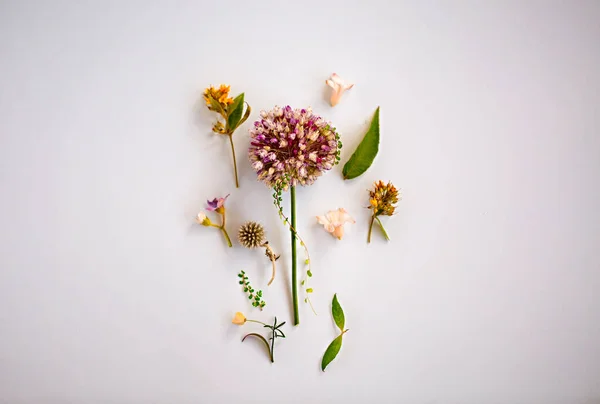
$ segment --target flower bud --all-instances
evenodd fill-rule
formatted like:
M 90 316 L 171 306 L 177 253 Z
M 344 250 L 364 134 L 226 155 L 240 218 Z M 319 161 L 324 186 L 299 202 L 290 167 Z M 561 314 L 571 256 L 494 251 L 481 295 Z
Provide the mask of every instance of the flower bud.
M 199 212 L 195 219 L 198 224 L 205 226 L 211 226 L 212 224 L 212 223 L 208 217 L 203 212 Z

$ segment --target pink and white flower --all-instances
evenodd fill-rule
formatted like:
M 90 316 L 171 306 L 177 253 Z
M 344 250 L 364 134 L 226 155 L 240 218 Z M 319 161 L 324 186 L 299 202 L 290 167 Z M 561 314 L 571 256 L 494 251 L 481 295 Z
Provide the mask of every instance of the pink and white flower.
M 229 194 L 222 198 L 215 198 L 211 201 L 207 201 L 207 208 L 205 208 L 209 211 L 216 211 L 220 213 L 219 209 L 223 207 L 225 202 L 229 195 Z
M 342 96 L 345 91 L 351 89 L 355 84 L 347 84 L 334 72 L 329 79 L 325 83 L 333 89 L 330 101 L 332 107 L 338 104 Z
M 344 224 L 349 223 L 355 224 L 355 221 L 344 208 L 339 208 L 338 210 L 330 211 L 325 215 L 316 217 L 319 224 L 323 225 L 325 230 L 330 233 L 335 237 L 341 240 L 344 234 Z

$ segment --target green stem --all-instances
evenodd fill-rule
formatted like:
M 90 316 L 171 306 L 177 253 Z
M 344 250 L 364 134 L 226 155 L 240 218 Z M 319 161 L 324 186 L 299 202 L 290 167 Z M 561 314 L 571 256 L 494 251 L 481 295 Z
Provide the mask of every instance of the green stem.
M 231 147 L 233 159 L 234 168 L 235 180 L 236 184 L 236 188 L 239 188 L 238 176 L 236 158 L 235 151 L 233 142 L 232 137 L 232 135 L 233 133 L 228 134 L 228 135 Z
M 220 214 L 222 215 L 222 223 L 220 227 L 220 228 L 223 233 L 230 248 L 232 247 L 232 243 L 225 228 L 226 220 L 226 212 L 223 206 L 223 210 Z
M 386 239 L 387 240 L 389 241 L 390 239 L 385 229 L 384 228 L 382 223 L 378 217 L 376 217 L 376 219 L 378 222 L 384 235 Z
M 292 263 L 292 295 L 293 303 L 294 321 L 294 325 L 298 325 L 299 323 L 298 303 L 297 288 L 297 270 L 296 247 L 296 236 L 295 231 L 291 231 L 291 241 Z M 290 186 L 291 208 L 291 225 L 294 230 L 296 229 L 296 199 L 295 186 Z
M 227 232 L 224 227 L 220 227 L 220 228 L 223 233 L 225 237 L 229 247 L 231 248 L 232 247 L 232 243 L 230 237 L 229 237 Z
M 268 325 L 260 321 L 248 319 L 245 320 L 248 322 L 252 322 L 261 324 L 265 326 Z
M 275 332 L 273 327 L 272 330 L 271 347 L 270 354 L 271 358 L 271 362 L 274 363 L 274 350 Z
M 374 214 L 371 218 L 369 228 L 368 234 L 368 238 L 367 242 L 370 243 L 371 241 L 372 228 L 374 223 L 375 216 Z

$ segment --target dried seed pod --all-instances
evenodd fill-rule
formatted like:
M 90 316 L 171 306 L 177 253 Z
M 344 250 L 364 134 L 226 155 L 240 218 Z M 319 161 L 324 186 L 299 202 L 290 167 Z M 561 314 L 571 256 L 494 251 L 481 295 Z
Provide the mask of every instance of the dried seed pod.
M 268 241 L 265 240 L 265 231 L 262 225 L 256 222 L 250 221 L 240 227 L 238 233 L 238 237 L 240 244 L 247 248 L 252 248 L 263 247 L 266 249 L 265 254 L 268 257 L 272 264 L 272 275 L 268 285 L 272 283 L 274 279 L 276 271 L 275 261 L 280 257 L 272 249 L 269 245 Z
M 250 221 L 241 226 L 238 232 L 238 237 L 240 244 L 247 248 L 255 248 L 259 247 L 263 245 L 265 236 L 265 232 L 263 226 L 256 222 Z

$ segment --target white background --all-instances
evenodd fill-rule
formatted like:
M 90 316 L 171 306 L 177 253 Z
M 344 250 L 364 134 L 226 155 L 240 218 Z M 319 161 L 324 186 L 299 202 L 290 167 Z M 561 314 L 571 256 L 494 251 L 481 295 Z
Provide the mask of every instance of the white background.
M 52 1 L 0 3 L 0 401 L 4 403 L 543 403 L 600 404 L 600 191 L 600 1 L 547 2 L 499 1 L 412 2 L 282 1 L 267 2 L 199 1 Z M 371 170 L 354 181 L 342 182 L 340 165 L 309 187 L 298 190 L 299 232 L 304 235 L 313 259 L 316 317 L 301 303 L 301 326 L 283 326 L 289 338 L 278 341 L 272 366 L 258 342 L 239 343 L 243 333 L 262 329 L 248 324 L 241 329 L 229 323 L 235 310 L 267 322 L 275 315 L 289 322 L 289 236 L 278 219 L 268 188 L 257 182 L 247 160 L 248 128 L 260 111 L 276 105 L 311 106 L 341 131 L 344 163 L 361 138 L 377 105 L 381 106 L 381 149 Z M 261 252 L 227 247 L 216 230 L 195 225 L 193 218 L 208 198 L 228 194 L 229 233 L 250 218 L 264 223 L 272 246 L 282 254 L 275 283 L 266 289 L 270 268 Z M 254 114 L 235 135 L 242 188 L 234 189 L 228 142 L 210 132 L 214 116 L 199 102 L 204 86 L 230 83 L 234 93 L 245 92 Z M 372 244 L 365 244 L 369 213 L 366 189 L 377 179 L 392 180 L 405 195 L 394 218 L 383 218 L 393 241 L 386 243 L 376 228 Z M 324 374 L 319 369 L 322 353 L 337 333 L 328 310 L 336 291 L 345 310 L 348 329 L 340 355 Z M 314 216 L 344 206 L 357 220 L 340 243 L 316 225 Z M 241 268 L 265 291 L 266 310 L 251 309 L 236 281 Z M 336 108 L 328 106 L 325 80 L 333 70 L 356 85 Z

